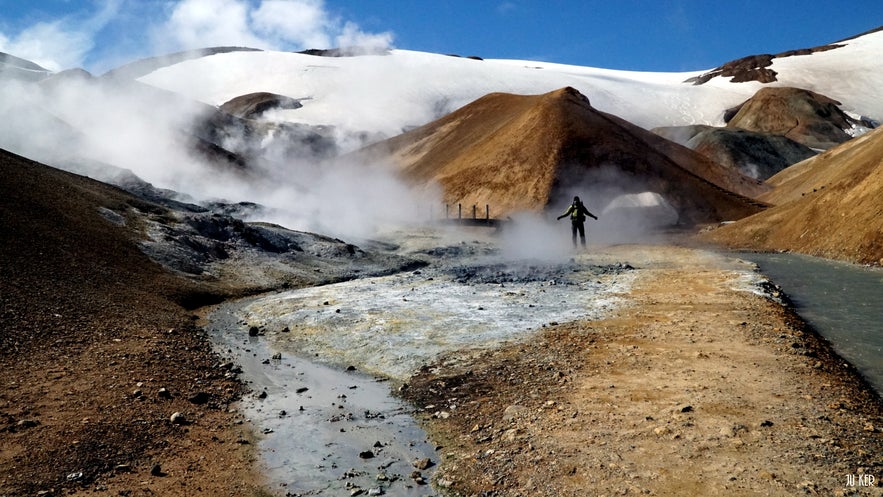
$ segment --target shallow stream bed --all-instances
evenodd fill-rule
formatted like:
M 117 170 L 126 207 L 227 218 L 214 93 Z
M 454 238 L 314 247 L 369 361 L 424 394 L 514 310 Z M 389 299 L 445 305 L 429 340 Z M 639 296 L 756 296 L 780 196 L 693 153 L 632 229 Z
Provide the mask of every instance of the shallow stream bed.
M 493 258 L 470 259 L 444 250 L 430 255 L 434 262 L 421 270 L 283 292 L 220 305 L 208 316 L 210 333 L 220 354 L 239 365 L 253 392 L 243 402 L 242 409 L 262 436 L 258 448 L 271 483 L 294 495 L 339 495 L 362 491 L 367 495 L 431 495 L 435 492 L 428 484 L 438 457 L 411 415 L 411 409 L 392 395 L 391 389 L 407 381 L 413 371 L 446 353 L 464 353 L 526 338 L 550 323 L 599 318 L 615 308 L 635 277 L 628 264 L 592 264 L 586 254 L 560 263 L 502 262 Z

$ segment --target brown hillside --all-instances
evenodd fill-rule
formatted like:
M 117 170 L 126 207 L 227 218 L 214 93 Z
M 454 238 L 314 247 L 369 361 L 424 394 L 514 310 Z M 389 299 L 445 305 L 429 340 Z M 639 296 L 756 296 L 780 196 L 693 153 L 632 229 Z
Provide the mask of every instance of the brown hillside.
M 769 182 L 775 189 L 760 198 L 777 205 L 764 212 L 708 233 L 703 237 L 735 247 L 765 250 L 785 250 L 860 263 L 883 264 L 883 130 L 878 129 L 789 168 L 771 178 Z
M 208 345 L 181 304 L 197 297 L 197 288 L 161 269 L 139 250 L 135 241 L 140 232 L 137 219 L 112 214 L 116 212 L 161 212 L 161 207 L 139 200 L 115 188 L 41 165 L 0 149 L 0 395 L 0 495 L 56 495 L 103 486 L 113 489 L 109 494 L 145 486 L 141 482 L 149 479 L 154 492 L 164 495 L 244 495 L 250 477 L 243 450 L 199 451 L 216 440 L 235 439 L 227 406 L 240 388 L 236 383 L 224 378 Z M 170 424 L 168 417 L 177 410 L 200 422 L 187 427 Z M 197 406 L 186 399 L 199 392 L 209 392 L 207 403 Z M 157 462 L 170 478 L 151 477 L 151 469 Z M 161 386 L 171 392 L 171 399 L 156 395 Z M 185 484 L 199 482 L 201 492 Z
M 765 190 L 760 183 L 724 168 L 696 153 L 611 115 L 592 109 L 587 98 L 571 87 L 541 95 L 527 96 L 496 93 L 488 95 L 436 121 L 374 146 L 362 153 L 389 154 L 407 179 L 418 185 L 437 183 L 442 187 L 445 201 L 452 204 L 461 203 L 467 206 L 490 204 L 492 216 L 502 216 L 515 211 L 557 208 L 576 193 L 590 198 L 589 207 L 599 211 L 618 195 L 650 191 L 661 194 L 680 214 L 681 222 L 692 223 L 741 218 L 759 210 L 760 206 L 743 197 L 756 196 Z
M 852 126 L 853 120 L 839 109 L 840 102 L 811 91 L 797 88 L 781 87 L 767 87 L 761 89 L 750 99 L 741 105 L 727 124 L 727 127 L 744 129 L 750 131 L 784 136 L 809 147 L 819 149 L 827 149 L 849 140 L 851 136 L 844 131 Z

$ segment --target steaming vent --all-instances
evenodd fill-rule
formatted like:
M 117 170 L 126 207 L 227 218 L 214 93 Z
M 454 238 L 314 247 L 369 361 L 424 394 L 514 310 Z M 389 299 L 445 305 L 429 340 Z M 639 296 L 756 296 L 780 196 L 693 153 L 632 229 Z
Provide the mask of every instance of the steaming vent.
M 668 227 L 678 224 L 679 215 L 676 209 L 659 193 L 647 191 L 633 194 L 625 194 L 615 197 L 603 210 L 601 216 L 605 224 L 624 227 L 629 231 L 650 231 Z

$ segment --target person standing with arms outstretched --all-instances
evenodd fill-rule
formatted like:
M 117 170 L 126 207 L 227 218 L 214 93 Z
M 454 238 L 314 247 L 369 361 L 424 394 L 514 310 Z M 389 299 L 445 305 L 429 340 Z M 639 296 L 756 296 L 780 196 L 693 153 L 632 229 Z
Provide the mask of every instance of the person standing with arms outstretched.
M 581 244 L 584 249 L 586 245 L 585 228 L 584 222 L 587 216 L 597 220 L 598 217 L 589 212 L 578 196 L 575 196 L 572 203 L 566 212 L 557 218 L 559 220 L 569 216 L 572 224 L 572 238 L 573 246 L 577 247 L 577 233 L 579 233 Z

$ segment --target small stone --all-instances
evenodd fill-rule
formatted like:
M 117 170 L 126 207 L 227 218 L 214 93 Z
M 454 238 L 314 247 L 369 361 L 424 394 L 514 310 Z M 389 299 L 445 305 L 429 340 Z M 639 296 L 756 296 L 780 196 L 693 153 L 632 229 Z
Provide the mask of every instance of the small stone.
M 684 405 L 679 408 L 680 412 L 684 413 L 691 412 L 694 410 L 694 409 L 692 405 Z
M 730 438 L 734 437 L 736 434 L 734 429 L 730 426 L 725 426 L 720 429 L 719 432 L 720 435 Z
M 309 390 L 309 388 L 307 387 L 300 387 L 296 389 L 296 393 L 299 394 L 303 393 Z
M 363 451 L 359 453 L 359 457 L 362 459 L 369 459 L 374 458 L 374 454 L 373 452 L 369 450 L 370 451 Z
M 158 391 L 158 396 L 161 398 L 167 399 L 171 399 L 172 397 L 171 393 L 165 388 L 160 388 Z
M 188 398 L 188 401 L 194 404 L 200 405 L 208 403 L 210 399 L 210 395 L 205 392 L 198 392 Z
M 869 422 L 864 425 L 863 430 L 867 432 L 875 432 L 877 431 L 876 428 L 873 423 L 872 423 Z
M 150 474 L 153 476 L 160 477 L 166 476 L 166 473 L 163 472 L 160 464 L 154 464 L 151 468 Z
M 528 408 L 520 405 L 510 405 L 504 410 L 503 415 L 503 421 L 511 421 L 526 414 L 529 410 Z
M 183 413 L 179 412 L 174 412 L 169 419 L 172 424 L 180 425 L 184 425 L 188 423 L 187 419 Z
M 761 427 L 770 427 L 774 425 L 774 424 L 772 421 L 768 420 L 764 420 L 758 425 Z
M 248 331 L 248 335 L 251 337 L 256 337 L 259 335 L 259 331 L 258 327 L 254 326 L 251 326 Z
M 427 458 L 420 458 L 412 462 L 412 465 L 419 470 L 425 470 L 433 465 L 431 459 Z

